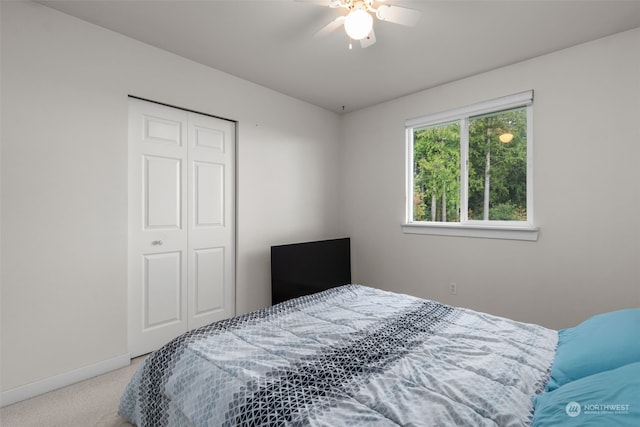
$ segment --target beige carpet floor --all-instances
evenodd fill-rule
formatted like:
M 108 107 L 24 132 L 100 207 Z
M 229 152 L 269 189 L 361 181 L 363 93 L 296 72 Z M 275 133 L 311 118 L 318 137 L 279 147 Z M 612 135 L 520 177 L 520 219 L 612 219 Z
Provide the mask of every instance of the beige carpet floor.
M 20 402 L 5 407 L 0 410 L 0 426 L 5 427 L 115 427 L 132 426 L 116 413 L 121 395 L 130 379 L 144 357 L 134 358 L 130 366 L 66 387 Z

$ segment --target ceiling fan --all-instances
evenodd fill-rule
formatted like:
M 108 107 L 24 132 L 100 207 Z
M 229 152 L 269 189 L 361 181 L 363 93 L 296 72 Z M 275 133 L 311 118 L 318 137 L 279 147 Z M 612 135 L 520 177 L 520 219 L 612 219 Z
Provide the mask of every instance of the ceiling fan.
M 384 0 L 328 0 L 328 6 L 331 8 L 340 8 L 348 10 L 348 14 L 337 17 L 314 35 L 321 36 L 333 31 L 343 25 L 350 40 L 348 49 L 352 49 L 352 40 L 360 40 L 361 47 L 365 48 L 373 45 L 376 41 L 375 33 L 373 29 L 373 15 L 379 20 L 409 26 L 414 26 L 418 21 L 422 13 L 417 10 L 384 4 Z

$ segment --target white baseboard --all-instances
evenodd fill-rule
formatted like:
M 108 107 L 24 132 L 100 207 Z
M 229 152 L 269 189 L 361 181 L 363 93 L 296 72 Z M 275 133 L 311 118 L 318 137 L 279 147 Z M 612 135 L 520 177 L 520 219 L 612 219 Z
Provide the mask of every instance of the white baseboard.
M 2 407 L 46 393 L 78 382 L 83 381 L 114 370 L 125 367 L 130 365 L 130 354 L 128 353 L 123 355 L 87 366 L 62 374 L 51 377 L 2 392 L 0 396 L 0 407 Z

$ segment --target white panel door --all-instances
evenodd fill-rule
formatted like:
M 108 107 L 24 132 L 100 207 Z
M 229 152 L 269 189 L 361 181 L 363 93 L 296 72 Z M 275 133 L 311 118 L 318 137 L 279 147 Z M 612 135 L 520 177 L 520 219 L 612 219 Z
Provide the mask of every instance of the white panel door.
M 235 191 L 234 187 L 235 171 L 235 126 L 232 122 L 190 112 L 188 127 L 189 155 L 189 205 L 188 228 L 189 234 L 188 245 L 189 291 L 188 325 L 190 329 L 233 316 L 235 309 L 234 277 L 235 257 L 234 239 L 235 235 Z
M 234 205 L 235 127 L 231 122 L 131 98 L 129 112 L 129 349 L 132 357 L 152 351 L 187 330 L 234 315 L 235 290 Z

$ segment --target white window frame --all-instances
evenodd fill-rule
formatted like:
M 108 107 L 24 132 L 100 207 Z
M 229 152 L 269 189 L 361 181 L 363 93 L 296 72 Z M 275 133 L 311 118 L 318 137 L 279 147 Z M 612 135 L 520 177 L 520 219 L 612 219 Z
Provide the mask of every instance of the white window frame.
M 534 225 L 533 176 L 533 90 L 523 92 L 447 111 L 406 120 L 406 217 L 401 229 L 406 233 L 503 239 L 536 241 L 540 229 Z M 526 106 L 527 130 L 527 221 L 468 220 L 468 131 L 469 119 L 481 115 L 512 109 Z M 459 120 L 461 127 L 460 155 L 461 161 L 461 195 L 460 222 L 413 221 L 413 161 L 414 129 Z

